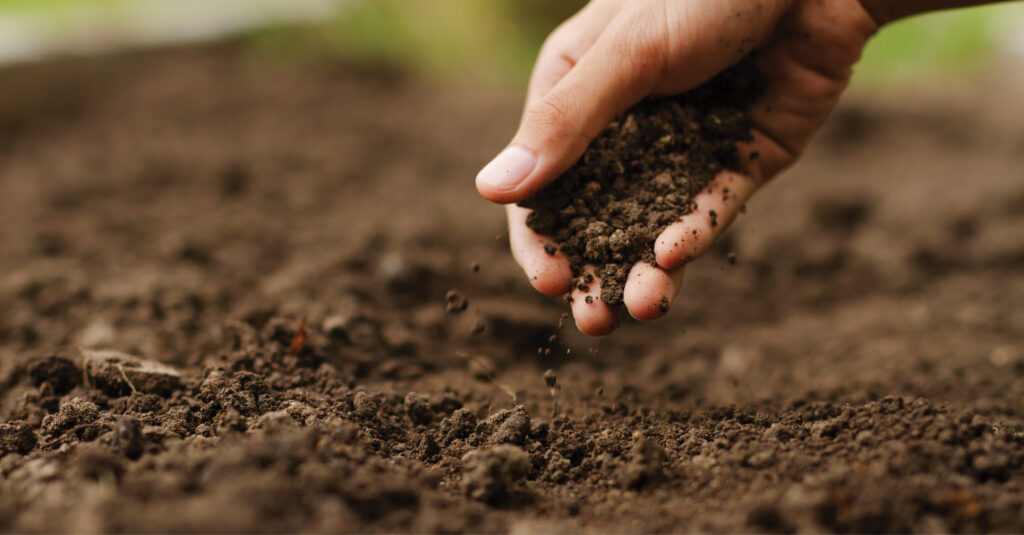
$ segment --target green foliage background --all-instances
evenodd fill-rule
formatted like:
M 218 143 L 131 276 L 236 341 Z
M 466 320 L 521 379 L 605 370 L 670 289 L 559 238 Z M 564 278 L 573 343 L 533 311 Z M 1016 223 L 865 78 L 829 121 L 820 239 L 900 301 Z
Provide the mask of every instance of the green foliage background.
M 471 76 L 506 82 L 525 80 L 541 42 L 551 30 L 585 3 L 581 0 L 350 0 L 336 17 L 309 26 L 257 28 L 246 32 L 245 38 L 258 51 L 296 57 L 329 54 L 357 60 L 408 64 L 439 76 Z M 887 27 L 869 43 L 861 63 L 856 67 L 858 84 L 871 86 L 954 75 L 960 78 L 983 72 L 994 56 L 999 42 L 1012 32 L 1024 33 L 1024 2 L 1013 2 L 912 18 Z M 112 11 L 117 5 L 140 0 L 0 0 L 0 16 L 13 13 L 32 13 L 52 18 L 57 29 L 68 10 L 87 8 Z

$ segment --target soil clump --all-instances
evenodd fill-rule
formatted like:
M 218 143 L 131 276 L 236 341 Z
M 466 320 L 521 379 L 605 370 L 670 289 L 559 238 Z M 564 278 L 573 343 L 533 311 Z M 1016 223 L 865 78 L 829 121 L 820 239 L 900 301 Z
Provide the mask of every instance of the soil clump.
M 576 164 L 540 192 L 519 204 L 534 211 L 527 217 L 527 225 L 533 230 L 554 240 L 544 248 L 550 255 L 559 250 L 567 254 L 574 277 L 572 284 L 585 292 L 594 279 L 584 268 L 591 265 L 601 282 L 601 300 L 610 305 L 621 305 L 623 288 L 630 268 L 639 261 L 655 264 L 654 241 L 666 227 L 697 208 L 694 199 L 722 169 L 739 170 L 736 143 L 752 139 L 745 111 L 761 91 L 760 78 L 751 58 L 747 58 L 697 88 L 677 96 L 644 100 L 615 120 L 596 137 Z

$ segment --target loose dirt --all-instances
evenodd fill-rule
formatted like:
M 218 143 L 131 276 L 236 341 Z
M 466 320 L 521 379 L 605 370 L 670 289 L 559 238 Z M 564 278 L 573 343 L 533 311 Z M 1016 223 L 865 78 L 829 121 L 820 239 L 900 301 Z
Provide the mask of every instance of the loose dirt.
M 520 97 L 487 89 L 426 82 L 398 71 L 310 59 L 301 63 L 224 46 L 63 61 L 0 72 L 0 529 L 15 532 L 315 532 L 1024 531 L 1024 279 L 1024 187 L 1020 182 L 1022 125 L 993 85 L 982 98 L 903 96 L 844 102 L 800 165 L 749 203 L 749 213 L 691 268 L 679 304 L 660 322 L 626 325 L 606 340 L 587 339 L 562 316 L 562 304 L 535 294 L 508 254 L 502 211 L 476 197 L 468 179 L 515 127 Z
M 601 281 L 601 300 L 610 305 L 622 304 L 624 286 L 630 269 L 639 260 L 654 264 L 654 241 L 664 229 L 695 209 L 694 197 L 723 169 L 737 170 L 740 165 L 735 146 L 738 142 L 751 140 L 750 125 L 743 111 L 760 91 L 759 77 L 752 61 L 748 58 L 692 91 L 675 97 L 646 100 L 630 109 L 599 134 L 576 164 L 554 182 L 520 205 L 533 210 L 526 224 L 537 233 L 550 237 L 554 243 L 545 248 L 550 255 L 559 249 L 567 255 L 574 277 L 573 285 L 586 292 L 594 281 L 594 275 L 584 271 L 588 264 Z

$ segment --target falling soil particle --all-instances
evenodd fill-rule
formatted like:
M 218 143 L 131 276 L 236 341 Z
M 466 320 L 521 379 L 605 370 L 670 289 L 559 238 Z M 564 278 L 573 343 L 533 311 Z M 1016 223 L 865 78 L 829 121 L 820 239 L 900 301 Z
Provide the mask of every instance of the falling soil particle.
M 449 290 L 446 294 L 446 312 L 454 314 L 461 313 L 467 309 L 469 302 L 467 298 L 460 292 L 456 290 Z
M 548 387 L 552 389 L 555 388 L 557 381 L 557 375 L 554 370 L 549 368 L 543 373 L 543 378 Z
M 655 263 L 653 243 L 663 229 L 696 208 L 694 198 L 722 169 L 737 169 L 736 143 L 751 140 L 750 123 L 742 112 L 759 92 L 759 77 L 749 58 L 692 91 L 675 97 L 645 100 L 628 111 L 599 134 L 576 164 L 547 187 L 520 205 L 533 210 L 527 218 L 527 226 L 555 241 L 544 246 L 547 253 L 554 254 L 558 249 L 567 254 L 575 278 L 572 284 L 583 292 L 590 282 L 584 280 L 585 266 L 592 266 L 602 283 L 601 300 L 610 305 L 622 304 L 622 289 L 631 266 L 640 261 Z M 712 226 L 717 226 L 717 214 L 711 211 Z

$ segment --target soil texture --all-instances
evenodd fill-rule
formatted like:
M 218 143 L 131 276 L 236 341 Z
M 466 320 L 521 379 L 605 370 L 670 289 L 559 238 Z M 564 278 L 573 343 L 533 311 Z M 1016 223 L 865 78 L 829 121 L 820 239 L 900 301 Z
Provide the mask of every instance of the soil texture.
M 563 315 L 563 303 L 535 294 L 509 254 L 502 211 L 476 196 L 470 178 L 515 128 L 520 96 L 483 87 L 430 82 L 394 69 L 276 56 L 225 45 L 28 65 L 0 71 L 0 528 L 7 532 L 796 532 L 1018 532 L 1024 530 L 1024 251 L 1023 117 L 1005 112 L 1020 98 L 995 83 L 967 96 L 924 92 L 844 101 L 801 163 L 750 202 L 748 211 L 688 273 L 678 305 L 660 322 L 627 324 L 606 340 L 586 339 Z
M 743 112 L 759 92 L 758 74 L 752 60 L 748 58 L 691 91 L 674 97 L 644 100 L 614 121 L 594 139 L 578 162 L 554 182 L 520 205 L 533 210 L 527 218 L 527 225 L 538 234 L 549 236 L 555 243 L 547 252 L 563 251 L 567 255 L 574 277 L 573 285 L 586 292 L 595 279 L 583 269 L 589 264 L 602 282 L 601 300 L 610 305 L 622 304 L 624 286 L 630 269 L 639 260 L 654 264 L 654 241 L 664 229 L 695 209 L 694 197 L 723 169 L 739 169 L 736 143 L 751 140 L 750 125 Z

